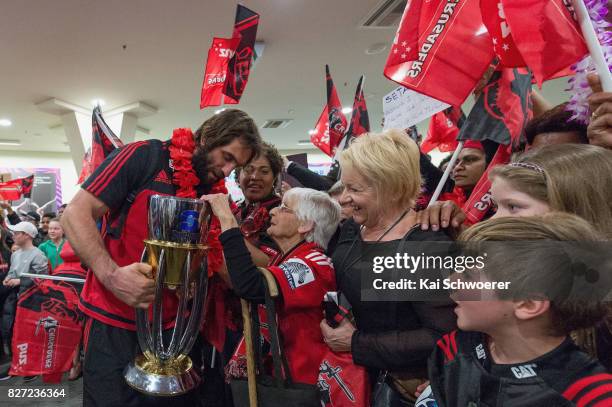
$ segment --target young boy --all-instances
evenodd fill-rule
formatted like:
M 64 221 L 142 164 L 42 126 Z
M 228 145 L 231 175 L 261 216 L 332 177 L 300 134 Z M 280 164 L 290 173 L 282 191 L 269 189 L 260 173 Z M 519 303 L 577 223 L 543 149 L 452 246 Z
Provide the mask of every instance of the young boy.
M 592 327 L 605 317 L 607 309 L 604 303 L 585 296 L 582 300 L 570 300 L 569 293 L 576 289 L 580 276 L 575 265 L 561 250 L 562 246 L 602 240 L 585 221 L 573 215 L 553 213 L 540 218 L 503 218 L 486 221 L 469 229 L 460 236 L 461 241 L 486 242 L 489 253 L 480 281 L 509 281 L 514 288 L 508 292 L 477 292 L 481 300 L 474 300 L 474 292 L 458 291 L 453 294 L 459 331 L 454 331 L 439 340 L 429 362 L 430 387 L 425 389 L 416 403 L 416 407 L 452 407 L 501 406 L 508 407 L 547 406 L 612 406 L 612 378 L 598 362 L 579 349 L 569 337 L 570 332 Z M 545 245 L 554 251 L 545 253 L 539 250 Z M 490 253 L 491 241 L 498 241 L 497 246 Z

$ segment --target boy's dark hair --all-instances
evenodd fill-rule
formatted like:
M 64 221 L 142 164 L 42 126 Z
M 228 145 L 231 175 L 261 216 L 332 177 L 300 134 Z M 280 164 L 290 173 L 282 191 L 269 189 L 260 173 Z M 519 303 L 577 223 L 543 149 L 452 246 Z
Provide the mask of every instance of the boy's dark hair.
M 232 142 L 235 138 L 239 138 L 244 146 L 250 148 L 253 152 L 252 158 L 258 154 L 262 140 L 260 134 L 256 125 L 252 118 L 242 111 L 237 109 L 227 109 L 206 120 L 196 131 L 194 136 L 197 144 L 201 144 L 203 138 L 207 152 L 217 147 L 224 146 Z
M 529 121 L 525 129 L 525 136 L 528 144 L 531 145 L 537 135 L 544 133 L 555 132 L 574 132 L 578 133 L 581 143 L 588 144 L 587 131 L 587 125 L 581 123 L 570 119 L 573 114 L 566 110 L 568 102 L 558 105 L 539 116 Z
M 52 220 L 57 217 L 56 213 L 52 212 L 48 213 L 43 214 L 42 218 L 51 218 L 51 220 Z
M 604 247 L 604 238 L 586 221 L 575 215 L 558 212 L 553 212 L 540 217 L 506 217 L 488 220 L 477 224 L 463 232 L 458 239 L 472 252 L 476 250 L 488 253 L 483 271 L 489 280 L 500 282 L 510 282 L 509 290 L 497 290 L 497 295 L 501 300 L 550 299 L 550 326 L 555 335 L 565 335 L 575 330 L 592 327 L 606 318 L 609 308 L 594 293 L 584 292 L 595 285 L 581 284 L 587 279 L 586 270 L 577 270 L 585 265 L 580 263 L 580 259 L 599 258 L 601 254 L 597 249 Z M 493 242 L 504 242 L 497 245 Z

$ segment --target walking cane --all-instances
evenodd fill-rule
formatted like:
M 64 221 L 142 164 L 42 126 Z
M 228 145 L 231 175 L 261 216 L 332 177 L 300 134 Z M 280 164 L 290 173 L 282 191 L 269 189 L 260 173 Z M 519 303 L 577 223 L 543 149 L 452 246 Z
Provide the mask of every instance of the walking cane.
M 243 328 L 244 339 L 246 346 L 247 372 L 247 377 L 249 400 L 249 407 L 257 407 L 257 398 L 256 377 L 254 353 L 253 342 L 252 328 L 249 303 L 245 300 L 241 299 L 241 304 L 244 329 Z

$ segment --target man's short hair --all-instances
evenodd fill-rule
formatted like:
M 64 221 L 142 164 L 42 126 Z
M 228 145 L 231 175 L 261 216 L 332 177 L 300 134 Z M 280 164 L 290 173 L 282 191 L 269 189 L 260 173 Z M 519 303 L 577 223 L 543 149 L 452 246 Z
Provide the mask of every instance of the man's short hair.
M 208 151 L 231 143 L 234 139 L 239 138 L 243 145 L 251 149 L 254 157 L 259 153 L 260 145 L 262 141 L 260 134 L 256 125 L 252 118 L 242 111 L 237 109 L 227 109 L 219 113 L 214 115 L 203 123 L 195 132 L 195 137 L 196 143 L 201 144 L 203 140 Z
M 578 134 L 581 143 L 588 144 L 587 131 L 587 126 L 579 122 L 570 119 L 573 114 L 567 110 L 567 102 L 562 104 L 558 105 L 539 116 L 529 121 L 525 129 L 526 140 L 529 145 L 533 144 L 535 137 L 540 134 L 554 132 L 574 132 Z

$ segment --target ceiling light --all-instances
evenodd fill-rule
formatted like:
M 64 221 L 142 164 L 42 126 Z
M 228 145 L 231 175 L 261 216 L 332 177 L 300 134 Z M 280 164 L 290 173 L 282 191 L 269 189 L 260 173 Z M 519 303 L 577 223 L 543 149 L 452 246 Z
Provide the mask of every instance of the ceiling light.
M 12 121 L 8 119 L 0 119 L 0 126 L 4 127 L 8 127 L 12 125 Z
M 106 103 L 105 102 L 103 99 L 93 99 L 92 101 L 91 99 L 91 104 L 93 107 L 97 107 L 97 106 L 101 107 L 105 106 Z
M 317 131 L 314 129 L 310 129 L 308 132 L 309 135 L 313 135 L 316 134 Z
M 352 107 L 343 107 L 342 109 L 342 113 L 344 114 L 348 114 L 352 112 Z
M 225 108 L 220 109 L 216 110 L 214 114 L 216 115 L 219 114 L 225 110 L 227 109 Z
M 309 140 L 301 140 L 299 141 L 298 141 L 297 145 L 302 146 L 312 146 L 312 142 Z
M 5 146 L 20 146 L 21 144 L 22 143 L 18 140 L 0 139 L 0 145 Z

